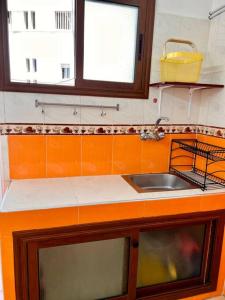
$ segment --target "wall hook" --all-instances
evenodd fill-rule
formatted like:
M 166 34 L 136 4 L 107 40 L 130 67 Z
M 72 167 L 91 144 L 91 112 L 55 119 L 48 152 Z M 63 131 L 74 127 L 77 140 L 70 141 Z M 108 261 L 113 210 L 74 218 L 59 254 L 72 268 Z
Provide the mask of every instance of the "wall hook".
M 74 109 L 73 114 L 75 117 L 78 113 L 77 109 L 75 107 Z
M 45 114 L 44 106 L 42 106 L 41 109 L 41 113 L 44 114 Z
M 106 112 L 102 109 L 101 116 L 102 117 L 106 116 Z

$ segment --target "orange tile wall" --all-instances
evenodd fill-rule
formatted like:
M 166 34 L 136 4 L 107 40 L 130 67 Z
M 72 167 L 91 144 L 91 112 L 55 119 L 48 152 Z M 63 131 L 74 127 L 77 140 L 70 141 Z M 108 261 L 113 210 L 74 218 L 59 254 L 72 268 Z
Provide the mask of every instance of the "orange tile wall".
M 28 135 L 24 136 L 20 135 L 16 136 L 8 136 L 10 175 L 11 179 L 19 179 L 74 176 L 87 175 L 101 175 L 149 172 L 168 172 L 170 144 L 172 138 L 195 138 L 195 135 L 188 134 L 182 135 L 174 134 L 172 135 L 167 135 L 165 139 L 159 142 L 153 141 L 141 141 L 138 135 L 124 135 L 69 136 L 40 136 Z

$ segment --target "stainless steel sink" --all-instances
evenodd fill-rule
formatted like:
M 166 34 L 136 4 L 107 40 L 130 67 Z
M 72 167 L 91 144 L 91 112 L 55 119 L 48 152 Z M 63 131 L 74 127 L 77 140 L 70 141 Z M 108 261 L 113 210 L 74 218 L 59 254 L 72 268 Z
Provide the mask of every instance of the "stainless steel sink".
M 194 189 L 198 188 L 198 186 L 190 183 L 183 179 L 175 175 L 167 173 L 161 173 L 159 174 L 144 174 L 128 175 L 124 175 L 122 176 L 136 191 L 140 193 L 153 192 L 170 191 L 181 190 Z

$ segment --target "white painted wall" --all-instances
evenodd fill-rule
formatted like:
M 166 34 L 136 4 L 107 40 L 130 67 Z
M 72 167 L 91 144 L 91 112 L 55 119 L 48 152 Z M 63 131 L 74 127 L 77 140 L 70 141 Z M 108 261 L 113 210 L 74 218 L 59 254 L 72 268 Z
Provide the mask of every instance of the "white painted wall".
M 158 12 L 163 13 L 165 13 L 177 15 L 189 17 L 201 19 L 206 19 L 208 18 L 208 14 L 212 7 L 212 4 L 213 0 L 158 0 L 157 3 L 157 8 Z

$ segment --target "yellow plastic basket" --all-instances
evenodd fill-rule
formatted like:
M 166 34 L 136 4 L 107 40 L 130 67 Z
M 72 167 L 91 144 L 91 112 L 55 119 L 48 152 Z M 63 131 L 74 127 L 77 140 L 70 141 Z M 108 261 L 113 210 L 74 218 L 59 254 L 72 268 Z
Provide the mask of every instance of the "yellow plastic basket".
M 162 82 L 187 82 L 194 83 L 199 81 L 201 70 L 202 63 L 203 59 L 203 55 L 199 52 L 198 53 L 195 44 L 190 41 L 175 39 L 170 39 L 165 42 L 163 55 L 160 60 L 160 76 Z M 169 42 L 186 44 L 192 47 L 192 52 L 178 52 L 166 53 L 166 47 Z

